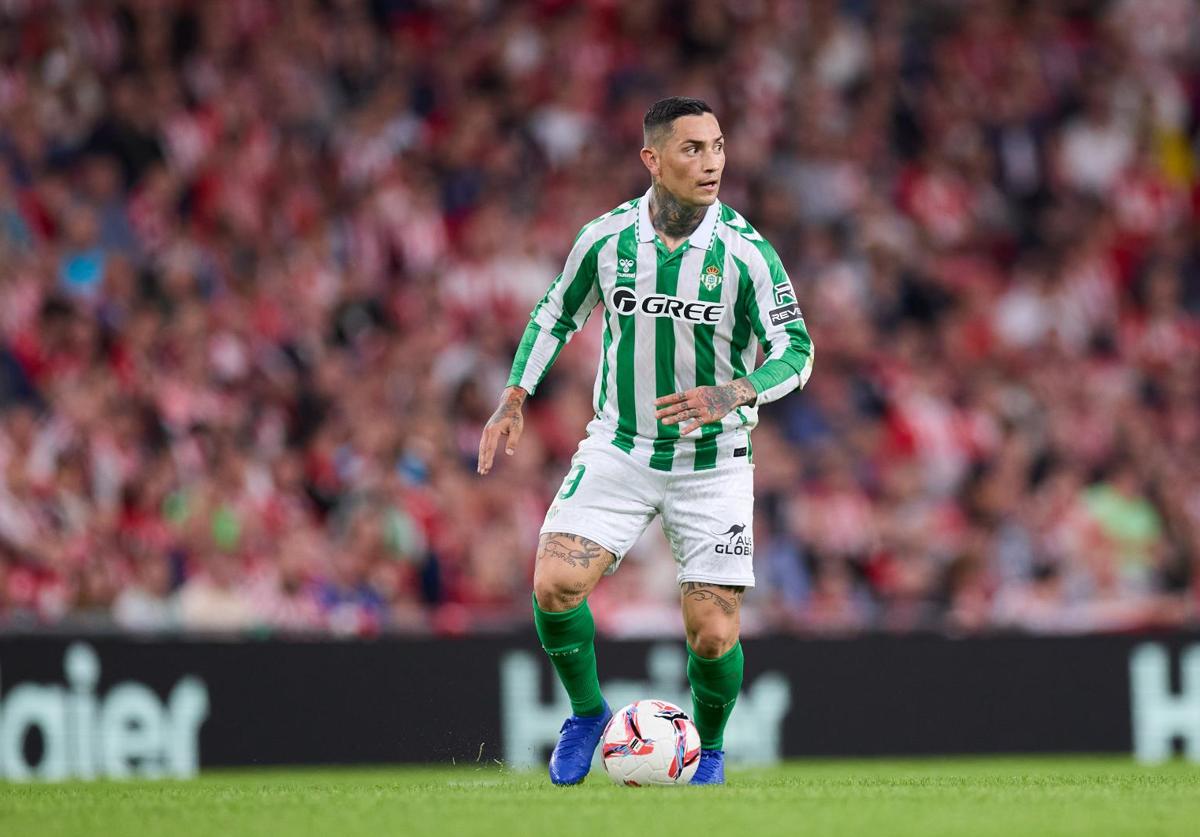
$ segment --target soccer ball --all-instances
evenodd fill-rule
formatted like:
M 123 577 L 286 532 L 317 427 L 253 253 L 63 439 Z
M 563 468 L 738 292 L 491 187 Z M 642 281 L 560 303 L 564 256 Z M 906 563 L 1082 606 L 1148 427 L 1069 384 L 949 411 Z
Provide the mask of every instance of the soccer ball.
M 602 760 L 606 773 L 618 785 L 636 786 L 655 785 L 687 785 L 699 766 L 701 747 L 698 732 L 692 720 L 678 706 L 661 700 L 641 700 L 624 707 L 613 715 L 605 728 L 602 739 Z

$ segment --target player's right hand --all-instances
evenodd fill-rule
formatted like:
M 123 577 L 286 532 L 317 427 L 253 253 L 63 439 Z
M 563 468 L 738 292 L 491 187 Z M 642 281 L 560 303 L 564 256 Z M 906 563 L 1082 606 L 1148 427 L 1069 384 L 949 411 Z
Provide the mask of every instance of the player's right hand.
M 514 454 L 523 430 L 522 406 L 527 394 L 521 387 L 507 387 L 503 393 L 500 404 L 485 426 L 480 440 L 477 471 L 481 476 L 490 473 L 497 445 L 502 435 L 507 437 L 505 446 L 506 454 L 510 456 Z

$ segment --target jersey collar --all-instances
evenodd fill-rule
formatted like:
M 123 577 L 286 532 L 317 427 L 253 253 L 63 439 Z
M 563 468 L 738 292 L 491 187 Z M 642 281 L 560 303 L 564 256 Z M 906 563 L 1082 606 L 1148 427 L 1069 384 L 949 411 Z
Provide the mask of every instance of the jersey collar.
M 710 249 L 715 235 L 716 227 L 720 214 L 720 201 L 715 201 L 708 209 L 701 223 L 688 239 L 689 246 L 706 250 Z M 655 231 L 650 216 L 649 204 L 653 186 L 645 194 L 639 202 L 639 208 L 637 238 L 640 243 L 651 243 L 655 237 Z

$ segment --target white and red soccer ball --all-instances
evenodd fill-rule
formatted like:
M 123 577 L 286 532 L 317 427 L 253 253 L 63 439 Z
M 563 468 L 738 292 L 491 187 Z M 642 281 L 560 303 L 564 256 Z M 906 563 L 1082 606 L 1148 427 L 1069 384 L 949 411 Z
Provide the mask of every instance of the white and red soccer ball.
M 641 700 L 624 707 L 614 714 L 605 729 L 601 740 L 603 765 L 608 775 L 616 784 L 631 786 L 660 785 L 687 785 L 699 766 L 701 747 L 698 732 L 692 720 L 676 705 L 660 700 Z

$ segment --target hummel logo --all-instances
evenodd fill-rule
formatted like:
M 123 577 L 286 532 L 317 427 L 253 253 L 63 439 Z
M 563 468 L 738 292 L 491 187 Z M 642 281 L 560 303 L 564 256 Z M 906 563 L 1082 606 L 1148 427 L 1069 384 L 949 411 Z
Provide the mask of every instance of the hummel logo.
M 631 273 L 634 266 L 634 260 L 627 258 L 622 258 L 618 260 L 618 267 L 621 272 L 626 273 Z

